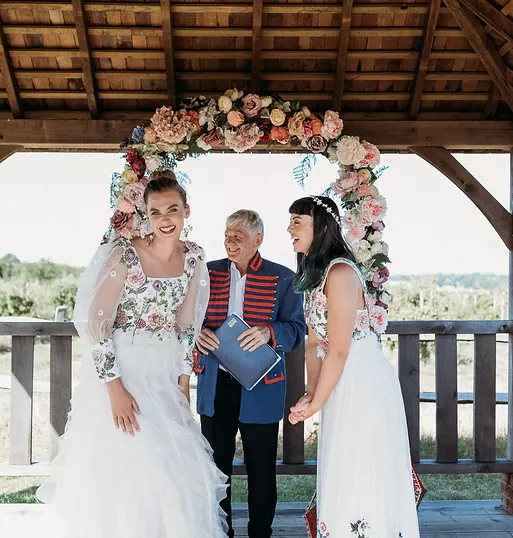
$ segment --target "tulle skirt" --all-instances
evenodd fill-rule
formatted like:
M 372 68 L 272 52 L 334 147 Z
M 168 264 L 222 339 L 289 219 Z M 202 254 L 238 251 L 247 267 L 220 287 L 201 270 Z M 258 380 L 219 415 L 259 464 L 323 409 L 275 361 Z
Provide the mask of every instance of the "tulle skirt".
M 226 527 L 225 516 L 218 503 L 225 496 L 226 478 L 215 466 L 210 448 L 193 417 L 189 405 L 178 384 L 180 355 L 184 350 L 174 336 L 161 340 L 156 335 L 142 334 L 134 342 L 133 335 L 115 331 L 114 340 L 124 385 L 138 403 L 141 413 L 137 418 L 141 429 L 133 438 L 114 427 L 108 393 L 103 383 L 98 380 L 91 360 L 84 360 L 82 381 L 75 391 L 67 430 L 61 441 L 59 456 L 53 461 L 51 478 L 37 491 L 38 499 L 48 504 L 43 525 L 56 538 L 225 538 Z
M 400 386 L 395 372 L 379 348 L 376 339 L 373 335 L 352 343 L 342 377 L 321 412 L 319 433 L 318 472 L 318 538 L 419 538 L 419 532 L 412 479 L 410 453 L 404 406 Z

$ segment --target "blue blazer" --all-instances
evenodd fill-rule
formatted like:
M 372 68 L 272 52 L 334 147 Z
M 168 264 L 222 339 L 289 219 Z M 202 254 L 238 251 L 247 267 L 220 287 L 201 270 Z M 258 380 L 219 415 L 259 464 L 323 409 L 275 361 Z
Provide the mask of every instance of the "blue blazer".
M 241 422 L 263 424 L 278 422 L 283 418 L 285 401 L 286 377 L 284 353 L 297 348 L 305 339 L 306 327 L 303 311 L 303 296 L 295 292 L 293 286 L 294 273 L 284 266 L 265 260 L 257 253 L 248 267 L 245 289 L 243 318 L 251 326 L 264 324 L 269 327 L 271 334 L 270 343 L 280 355 L 282 359 L 252 391 L 242 388 L 241 410 L 239 418 Z M 204 325 L 213 330 L 217 329 L 228 316 L 231 276 L 230 272 L 231 262 L 227 259 L 208 262 L 211 289 L 209 302 Z M 219 361 L 211 355 L 201 355 L 195 369 L 198 375 L 197 394 L 197 410 L 200 415 L 213 416 Z

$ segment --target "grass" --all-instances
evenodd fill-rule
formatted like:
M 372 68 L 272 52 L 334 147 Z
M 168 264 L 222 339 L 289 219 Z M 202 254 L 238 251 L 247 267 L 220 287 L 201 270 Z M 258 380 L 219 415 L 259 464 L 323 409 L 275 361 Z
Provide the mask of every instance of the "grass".
M 477 500 L 500 499 L 500 486 L 501 476 L 496 474 L 476 474 L 474 475 L 425 475 L 421 477 L 428 492 L 425 499 L 432 500 Z M 9 478 L 0 478 L 0 503 L 36 503 L 35 491 L 44 479 L 40 478 Z M 309 501 L 315 490 L 315 476 L 278 476 L 278 502 L 304 502 Z M 247 502 L 247 478 L 240 476 L 235 476 L 232 480 L 232 498 L 234 502 Z M 423 437 L 421 441 L 422 458 L 431 459 L 435 457 L 435 440 L 431 437 Z M 469 458 L 472 454 L 472 438 L 463 436 L 459 441 L 461 458 Z M 315 437 L 313 437 L 306 442 L 305 453 L 307 459 L 315 459 L 316 455 Z M 498 457 L 506 457 L 506 438 L 498 438 Z M 242 448 L 239 442 L 236 457 L 240 458 L 242 454 Z

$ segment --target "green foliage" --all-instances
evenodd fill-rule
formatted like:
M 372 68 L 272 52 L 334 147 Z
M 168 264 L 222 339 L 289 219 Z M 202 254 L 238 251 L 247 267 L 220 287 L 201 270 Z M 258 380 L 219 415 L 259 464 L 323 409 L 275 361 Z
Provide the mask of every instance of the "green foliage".
M 71 309 L 75 308 L 74 307 L 77 293 L 77 283 L 73 281 L 64 281 L 57 284 L 54 297 L 52 302 L 54 307 L 62 306 L 66 306 Z
M 29 316 L 35 303 L 30 298 L 15 294 L 0 293 L 0 316 Z

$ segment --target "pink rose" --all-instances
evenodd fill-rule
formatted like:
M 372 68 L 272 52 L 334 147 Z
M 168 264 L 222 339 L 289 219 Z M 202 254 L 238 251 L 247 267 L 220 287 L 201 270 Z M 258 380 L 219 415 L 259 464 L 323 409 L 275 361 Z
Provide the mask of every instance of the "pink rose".
M 366 228 L 363 224 L 355 223 L 351 223 L 345 222 L 349 236 L 350 236 L 350 240 L 354 241 L 358 241 L 362 240 L 365 236 L 366 232 Z
M 379 220 L 373 223 L 372 224 L 372 228 L 377 231 L 380 232 L 381 232 L 385 229 L 385 225 L 383 221 Z
M 379 334 L 383 334 L 387 328 L 388 322 L 388 314 L 386 310 L 382 307 L 374 304 L 370 310 L 370 326 Z
M 376 146 L 365 141 L 363 141 L 361 145 L 366 151 L 365 155 L 358 163 L 354 163 L 356 168 L 375 168 L 380 162 L 380 154 L 378 149 Z
M 135 211 L 135 207 L 132 203 L 127 200 L 123 198 L 121 198 L 118 203 L 118 210 L 124 213 L 131 214 Z
M 390 275 L 389 271 L 386 267 L 382 267 L 375 272 L 373 277 L 372 284 L 375 288 L 378 288 L 384 284 L 388 279 Z
M 343 122 L 340 118 L 338 112 L 331 111 L 327 111 L 324 116 L 324 125 L 322 126 L 321 133 L 324 138 L 332 140 L 332 139 L 336 139 L 341 135 L 343 128 Z
M 369 322 L 370 324 L 369 315 L 367 311 L 368 310 L 358 310 L 356 319 L 355 328 L 359 331 L 364 331 L 369 329 Z
M 303 123 L 303 138 L 307 140 L 311 138 L 314 134 L 311 120 Z
M 387 204 L 385 199 L 383 196 L 379 196 L 375 198 L 366 198 L 361 204 L 360 209 L 362 213 L 364 222 L 369 225 L 373 224 L 375 222 L 383 219 L 386 214 L 387 210 Z
M 257 117 L 259 113 L 262 108 L 262 102 L 259 96 L 254 94 L 247 94 L 242 100 L 244 105 L 242 111 L 248 118 L 252 118 Z
M 360 185 L 358 176 L 357 172 L 349 168 L 341 168 L 339 171 L 339 177 L 335 183 L 332 183 L 331 187 L 335 193 L 343 198 L 348 194 L 354 191 Z
M 244 124 L 234 131 L 230 130 L 225 131 L 225 142 L 226 146 L 232 149 L 236 152 L 241 153 L 254 147 L 259 141 L 264 134 L 256 123 L 249 124 Z
M 144 204 L 144 186 L 139 183 L 133 183 L 135 184 L 130 184 L 126 186 L 123 192 L 123 197 L 137 207 L 142 207 Z
M 198 146 L 205 151 L 210 151 L 213 147 L 217 146 L 223 142 L 223 136 L 215 129 L 213 129 L 207 133 L 202 135 L 198 138 L 196 142 Z
M 378 189 L 373 185 L 363 185 L 359 187 L 357 191 L 357 195 L 362 198 L 369 197 L 376 197 L 380 194 L 379 193 Z
M 116 210 L 110 219 L 110 223 L 113 229 L 119 231 L 123 229 L 127 224 L 129 220 L 130 216 L 126 213 L 121 212 L 120 210 Z
M 233 111 L 233 110 L 228 113 L 227 118 L 228 123 L 233 127 L 238 127 L 244 123 L 245 119 L 244 115 L 242 112 L 238 111 Z
M 314 135 L 307 141 L 307 148 L 314 153 L 323 153 L 327 147 L 327 143 L 325 139 L 320 135 Z
M 133 268 L 129 270 L 127 275 L 126 280 L 128 284 L 131 288 L 136 289 L 140 288 L 146 281 L 144 274 L 139 268 Z
M 194 132 L 200 131 L 201 130 L 201 126 L 199 122 L 200 115 L 198 111 L 190 110 L 186 112 L 189 119 L 194 126 L 195 127 L 195 131 Z

